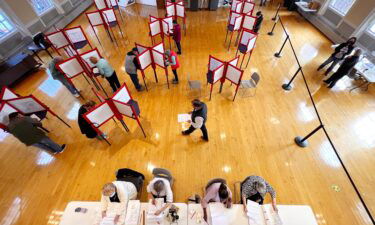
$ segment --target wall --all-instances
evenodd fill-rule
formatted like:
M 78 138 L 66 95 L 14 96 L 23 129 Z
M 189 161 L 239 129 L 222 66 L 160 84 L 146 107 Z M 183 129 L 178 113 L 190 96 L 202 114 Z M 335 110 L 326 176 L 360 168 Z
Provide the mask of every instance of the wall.
M 335 43 L 342 42 L 352 36 L 358 37 L 358 46 L 365 50 L 367 53 L 366 55 L 375 62 L 375 56 L 372 56 L 371 52 L 375 50 L 375 38 L 364 31 L 368 26 L 369 22 L 375 19 L 375 0 L 357 0 L 347 14 L 344 17 L 328 7 L 330 0 L 318 0 L 322 5 L 318 13 L 313 14 L 309 13 L 305 13 L 299 10 L 301 14 L 319 29 L 329 38 Z
M 93 0 L 53 0 L 56 7 L 46 12 L 39 16 L 36 14 L 33 8 L 27 0 L 0 0 L 0 7 L 11 20 L 18 29 L 13 33 L 0 41 L 0 59 L 9 57 L 21 51 L 25 51 L 28 44 L 32 43 L 32 36 L 40 32 L 49 32 L 54 31 L 56 27 L 60 29 L 63 28 L 93 4 Z
M 156 1 L 157 0 L 136 0 L 136 3 L 142 4 L 146 5 L 157 6 Z

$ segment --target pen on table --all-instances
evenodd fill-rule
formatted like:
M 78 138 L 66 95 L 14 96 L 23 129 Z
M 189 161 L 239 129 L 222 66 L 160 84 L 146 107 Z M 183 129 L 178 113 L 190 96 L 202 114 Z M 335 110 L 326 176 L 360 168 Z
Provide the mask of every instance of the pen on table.
M 193 218 L 196 212 L 195 210 L 191 217 L 191 220 Z

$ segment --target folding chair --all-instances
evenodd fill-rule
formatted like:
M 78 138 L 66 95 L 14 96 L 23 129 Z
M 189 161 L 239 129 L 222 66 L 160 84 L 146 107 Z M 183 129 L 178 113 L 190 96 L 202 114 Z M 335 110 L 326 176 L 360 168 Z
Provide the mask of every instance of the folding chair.
M 201 96 L 202 88 L 201 82 L 198 80 L 190 80 L 190 74 L 188 74 L 187 77 L 187 81 L 188 87 L 191 91 L 195 90 L 199 90 L 199 97 Z
M 240 85 L 240 89 L 244 89 L 242 97 L 253 97 L 255 96 L 257 88 L 257 86 L 260 80 L 260 77 L 258 73 L 254 72 L 251 76 L 251 79 L 247 80 L 242 80 Z M 245 96 L 245 89 L 250 89 L 253 88 L 255 89 L 255 91 L 253 95 L 247 95 Z
M 152 173 L 154 176 L 155 177 L 164 178 L 168 180 L 170 183 L 172 187 L 173 184 L 173 180 L 174 180 L 171 174 L 171 172 L 166 169 L 160 168 L 154 168 L 152 172 Z

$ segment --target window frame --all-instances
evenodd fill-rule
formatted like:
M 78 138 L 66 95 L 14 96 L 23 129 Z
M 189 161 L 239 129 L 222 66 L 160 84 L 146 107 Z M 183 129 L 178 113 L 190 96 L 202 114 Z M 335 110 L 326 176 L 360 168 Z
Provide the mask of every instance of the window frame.
M 44 15 L 52 10 L 56 8 L 56 7 L 53 0 L 42 0 L 45 1 L 49 1 L 51 3 L 51 7 L 47 9 L 42 12 L 38 12 L 38 11 L 36 7 L 33 2 L 33 0 L 30 0 L 28 1 L 30 5 L 31 5 L 34 10 L 34 11 L 37 15 L 38 16 L 40 17 Z
M 358 0 L 353 0 L 352 4 L 351 5 L 348 9 L 347 12 L 344 13 L 340 11 L 336 8 L 332 6 L 333 1 L 337 1 L 335 0 L 330 0 L 328 3 L 328 8 L 332 10 L 337 13 L 343 17 L 347 15 L 347 14 L 351 9 L 356 2 Z
M 368 27 L 367 27 L 365 31 L 370 35 L 373 37 L 375 37 L 375 18 L 373 18 L 372 23 L 371 21 Z M 372 26 L 374 29 L 374 31 L 371 30 Z
M 5 36 L 0 37 L 0 42 L 6 39 L 17 31 L 17 27 L 14 24 L 2 9 L 0 9 L 0 14 L 4 17 L 5 21 L 6 21 L 11 25 L 13 29 L 9 32 L 4 35 Z

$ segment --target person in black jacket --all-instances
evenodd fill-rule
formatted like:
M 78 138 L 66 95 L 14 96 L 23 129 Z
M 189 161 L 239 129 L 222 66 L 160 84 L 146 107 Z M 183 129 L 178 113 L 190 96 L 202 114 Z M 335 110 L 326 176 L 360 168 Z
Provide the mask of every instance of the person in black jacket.
M 125 60 L 125 69 L 126 71 L 129 75 L 137 91 L 143 91 L 144 89 L 144 87 L 143 86 L 139 84 L 139 80 L 137 74 L 137 70 L 141 69 L 141 67 L 138 61 L 137 56 L 139 54 L 137 48 L 133 48 L 132 50 L 127 53 Z
M 91 111 L 89 110 L 95 106 L 95 102 L 93 101 L 89 101 L 81 106 L 78 112 L 78 124 L 82 134 L 85 134 L 87 138 L 91 139 L 93 138 L 97 138 L 100 140 L 101 140 L 105 137 L 104 133 L 103 136 L 97 133 L 97 132 L 91 125 L 83 116 L 86 112 Z
M 258 33 L 259 29 L 260 30 L 262 22 L 263 22 L 263 16 L 261 11 L 258 11 L 256 14 L 257 17 L 256 22 L 253 27 L 253 31 L 256 33 Z
M 338 63 L 346 57 L 344 56 L 350 55 L 354 48 L 355 48 L 355 44 L 357 40 L 354 36 L 347 41 L 347 42 L 339 44 L 335 49 L 333 54 L 324 62 L 318 67 L 317 71 L 321 70 L 323 68 L 327 65 L 331 63 L 332 63 L 325 73 L 325 75 L 328 75 L 332 70 L 335 66 Z
M 362 52 L 361 49 L 357 49 L 354 54 L 345 58 L 343 62 L 340 66 L 338 70 L 332 76 L 326 80 L 323 81 L 328 84 L 328 88 L 333 88 L 336 83 L 339 80 L 350 72 L 350 71 L 356 64 L 359 60 L 360 56 Z
M 206 141 L 208 141 L 208 136 L 207 129 L 205 125 L 207 118 L 207 108 L 206 104 L 195 98 L 192 102 L 194 109 L 191 113 L 191 121 L 187 121 L 192 124 L 191 125 L 188 130 L 183 131 L 182 133 L 183 135 L 187 135 L 191 134 L 194 130 L 200 128 L 203 134 L 202 139 Z

